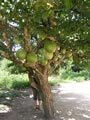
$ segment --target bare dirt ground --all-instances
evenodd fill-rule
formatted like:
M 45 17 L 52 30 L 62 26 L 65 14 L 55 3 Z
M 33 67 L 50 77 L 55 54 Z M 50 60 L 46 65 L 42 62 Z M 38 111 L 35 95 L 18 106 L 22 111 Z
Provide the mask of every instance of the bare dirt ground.
M 54 100 L 55 108 L 57 113 L 56 115 L 56 119 L 54 120 L 90 120 L 90 82 L 84 82 L 82 83 L 63 83 L 59 85 L 54 85 L 56 86 L 52 87 L 52 92 Z M 21 90 L 9 91 L 4 91 L 3 94 L 0 94 L 0 120 L 45 120 L 43 111 L 35 111 L 33 107 L 33 101 L 32 94 L 32 90 L 28 88 L 28 89 Z

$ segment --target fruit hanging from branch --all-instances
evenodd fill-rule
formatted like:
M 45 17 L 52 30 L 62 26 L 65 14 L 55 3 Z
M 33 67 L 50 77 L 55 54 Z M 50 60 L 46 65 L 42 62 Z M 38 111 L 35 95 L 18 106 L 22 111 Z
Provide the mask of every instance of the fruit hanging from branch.
M 21 60 L 24 60 L 26 58 L 27 52 L 22 48 L 21 48 L 17 50 L 16 53 L 16 57 Z
M 27 62 L 32 63 L 30 64 L 35 64 L 33 63 L 37 62 L 38 58 L 37 60 L 37 54 L 35 53 L 29 52 L 31 53 L 28 53 L 26 58 Z
M 71 51 L 67 51 L 66 53 L 66 57 L 69 58 L 73 57 L 72 56 L 72 52 Z
M 21 41 L 16 37 L 15 37 L 13 41 L 15 44 L 20 44 Z
M 44 57 L 47 61 L 48 60 L 52 59 L 53 55 L 53 53 L 50 53 L 46 51 L 44 53 Z
M 44 59 L 41 59 L 40 62 L 41 65 L 44 66 L 48 63 L 48 61 Z
M 63 54 L 63 56 L 66 52 L 66 49 L 64 48 L 62 49 L 61 50 L 61 54 Z
M 56 43 L 52 41 L 48 40 L 47 39 L 44 43 L 44 49 L 49 52 L 51 53 L 55 52 L 55 51 L 57 47 Z

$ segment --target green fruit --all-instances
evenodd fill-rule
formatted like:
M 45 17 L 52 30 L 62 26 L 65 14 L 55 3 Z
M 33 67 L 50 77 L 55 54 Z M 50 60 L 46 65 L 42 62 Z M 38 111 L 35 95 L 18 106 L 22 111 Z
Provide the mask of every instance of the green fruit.
M 26 57 L 27 52 L 23 49 L 21 47 L 20 49 L 16 51 L 16 54 L 17 58 L 21 59 L 19 60 L 24 60 Z
M 47 64 L 47 60 L 40 60 L 40 64 L 44 66 Z
M 52 59 L 53 55 L 53 53 L 50 53 L 46 51 L 44 53 L 44 57 L 47 61 L 48 60 Z
M 14 38 L 14 43 L 16 44 L 20 44 L 20 40 L 18 38 Z
M 43 48 L 39 49 L 38 52 L 39 54 L 43 54 L 45 51 L 45 49 Z
M 21 69 L 22 71 L 26 71 L 26 68 L 22 66 Z
M 72 52 L 69 52 L 69 50 L 66 54 L 67 58 L 68 58 L 72 57 Z
M 26 60 L 27 58 L 27 62 L 32 63 L 38 62 L 37 61 L 37 54 L 33 53 L 28 53 L 27 56 Z
M 64 54 L 66 53 L 66 49 L 61 49 L 61 54 L 65 55 Z
M 52 53 L 55 52 L 56 48 L 57 47 L 55 42 L 48 40 L 47 39 L 44 43 L 44 46 L 45 50 Z

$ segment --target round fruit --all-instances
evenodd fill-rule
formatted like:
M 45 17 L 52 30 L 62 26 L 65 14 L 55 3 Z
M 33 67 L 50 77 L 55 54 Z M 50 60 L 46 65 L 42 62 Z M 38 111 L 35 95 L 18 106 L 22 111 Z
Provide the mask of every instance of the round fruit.
M 22 66 L 21 69 L 22 71 L 26 71 L 26 68 Z
M 66 55 L 68 58 L 72 57 L 72 52 L 67 52 Z
M 44 58 L 48 60 L 52 59 L 53 55 L 53 53 L 50 53 L 46 51 L 44 53 Z
M 55 42 L 48 40 L 44 42 L 44 46 L 45 50 L 52 53 L 55 52 L 56 48 L 57 47 Z
M 40 64 L 44 66 L 47 64 L 47 60 L 40 60 Z
M 17 58 L 21 59 L 19 60 L 24 60 L 26 58 L 26 54 L 27 54 L 25 50 L 21 48 L 17 50 L 16 53 Z
M 64 49 L 61 49 L 61 54 L 65 54 L 66 53 L 66 49 L 62 48 Z
M 20 40 L 18 38 L 14 38 L 14 43 L 16 44 L 20 44 Z
M 37 54 L 33 53 L 28 53 L 27 56 L 26 60 L 27 58 L 27 62 L 33 63 L 37 62 Z
M 39 54 L 43 54 L 45 51 L 45 49 L 43 48 L 39 49 L 38 52 Z

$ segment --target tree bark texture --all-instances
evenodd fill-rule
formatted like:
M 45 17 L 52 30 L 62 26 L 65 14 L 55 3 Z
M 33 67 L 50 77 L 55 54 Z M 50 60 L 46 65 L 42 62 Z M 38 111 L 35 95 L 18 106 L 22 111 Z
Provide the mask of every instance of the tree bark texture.
M 53 103 L 53 99 L 51 91 L 50 86 L 48 82 L 48 77 L 45 73 L 45 75 L 36 77 L 37 76 L 35 76 L 39 84 L 37 86 L 41 93 L 42 97 L 43 106 L 44 114 L 47 119 L 54 118 L 55 111 Z M 32 79 L 30 77 L 32 72 L 29 72 L 28 77 L 29 75 L 29 79 Z
M 48 82 L 48 78 L 45 74 L 42 79 L 42 85 L 40 87 L 42 95 L 43 105 L 43 107 L 46 119 L 47 118 L 53 118 L 54 116 L 55 111 L 53 103 L 53 99 L 51 91 L 50 86 Z

